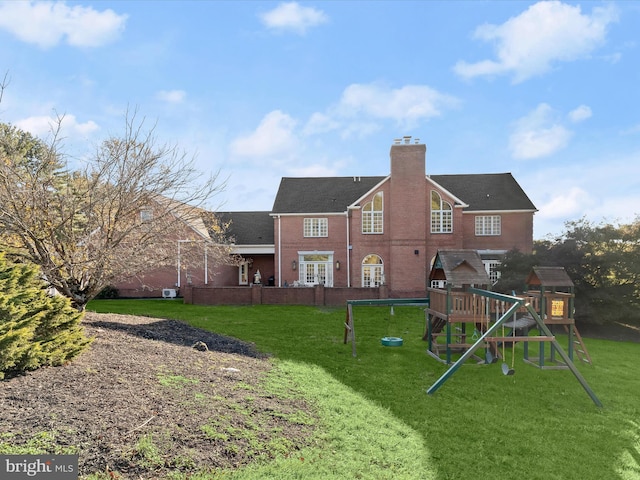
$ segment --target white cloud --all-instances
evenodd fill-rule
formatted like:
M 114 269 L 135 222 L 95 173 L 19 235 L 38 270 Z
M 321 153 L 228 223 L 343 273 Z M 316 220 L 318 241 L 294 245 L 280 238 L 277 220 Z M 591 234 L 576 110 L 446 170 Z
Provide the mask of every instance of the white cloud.
M 440 92 L 425 85 L 409 85 L 395 89 L 379 84 L 352 84 L 346 88 L 338 102 L 323 113 L 317 112 L 311 116 L 304 129 L 305 134 L 324 133 L 333 130 L 342 130 L 342 137 L 359 136 L 365 136 L 378 131 L 381 127 L 380 122 L 390 120 L 404 128 L 411 128 L 420 122 L 441 115 L 444 110 L 457 107 L 461 102 L 456 98 Z
M 509 146 L 513 157 L 517 159 L 533 159 L 548 156 L 565 147 L 572 136 L 572 132 L 567 129 L 554 118 L 555 114 L 549 105 L 542 103 L 537 108 L 527 115 L 516 122 L 514 131 L 510 137 L 509 142 Z
M 156 98 L 164 102 L 171 103 L 175 104 L 180 103 L 184 100 L 186 96 L 186 92 L 182 90 L 171 90 L 167 91 L 165 90 L 157 91 Z
M 555 164 L 537 171 L 533 171 L 519 178 L 523 187 L 539 210 L 534 217 L 534 238 L 542 238 L 548 234 L 558 234 L 562 232 L 564 223 L 585 217 L 597 223 L 604 220 L 630 222 L 640 213 L 640 193 L 637 187 L 637 180 L 640 176 L 640 151 L 629 153 L 616 151 L 588 158 L 580 158 L 580 168 L 576 168 L 576 161 L 569 159 L 561 164 Z
M 357 138 L 361 139 L 372 135 L 382 130 L 382 126 L 376 122 L 364 120 L 360 120 L 356 121 L 353 121 L 346 123 L 340 133 L 340 137 L 344 140 L 346 139 Z
M 570 188 L 561 190 L 550 198 L 539 209 L 538 215 L 543 218 L 547 219 L 570 218 L 579 218 L 582 214 L 586 206 L 593 203 L 588 193 L 580 187 L 575 186 Z
M 293 118 L 279 110 L 275 110 L 267 114 L 262 120 L 254 132 L 246 136 L 235 139 L 230 146 L 231 153 L 238 156 L 251 157 L 263 157 L 276 155 L 291 151 L 296 146 L 297 141 L 294 135 L 294 129 L 297 123 Z
M 296 2 L 280 3 L 276 8 L 260 15 L 261 20 L 265 26 L 271 29 L 283 31 L 292 31 L 299 34 L 305 34 L 309 28 L 322 24 L 328 21 L 327 15 L 322 11 L 312 7 L 302 7 Z
M 311 135 L 325 133 L 340 128 L 341 124 L 330 116 L 319 112 L 313 113 L 303 130 L 304 135 Z
M 619 18 L 615 6 L 597 7 L 593 9 L 591 15 L 582 13 L 579 5 L 573 6 L 557 1 L 541 1 L 531 6 L 518 16 L 511 18 L 501 25 L 485 24 L 477 28 L 474 34 L 476 39 L 494 43 L 497 56 L 497 60 L 484 60 L 474 63 L 459 61 L 453 70 L 460 75 L 467 78 L 484 75 L 513 74 L 516 83 L 546 72 L 557 62 L 571 61 L 587 57 L 598 47 L 604 43 L 608 26 Z
M 19 128 L 41 138 L 45 137 L 52 133 L 56 130 L 58 119 L 50 116 L 33 116 L 13 122 Z M 86 122 L 82 123 L 77 122 L 75 115 L 67 114 L 63 118 L 61 124 L 61 132 L 62 136 L 73 136 L 77 135 L 86 136 L 96 131 L 100 128 L 95 122 L 90 120 Z
M 543 199 L 543 203 L 537 205 L 539 209 L 534 218 L 534 238 L 543 238 L 549 235 L 555 236 L 564 231 L 564 226 L 566 222 L 577 220 L 583 217 L 597 205 L 596 199 L 583 187 L 575 184 L 582 184 L 579 180 L 574 182 L 567 177 L 557 178 L 551 176 L 546 179 L 547 186 L 543 187 L 544 192 L 538 192 Z
M 418 120 L 439 116 L 443 107 L 451 107 L 460 103 L 455 98 L 437 91 L 425 85 L 408 85 L 398 89 L 391 89 L 372 84 L 367 85 L 353 84 L 346 88 L 340 101 L 339 109 L 346 116 L 360 112 L 370 117 L 385 119 L 392 119 L 398 122 L 412 123 Z
M 69 45 L 79 47 L 96 47 L 109 43 L 119 36 L 124 29 L 127 15 L 118 15 L 113 10 L 109 9 L 100 12 L 90 7 L 85 7 L 78 5 L 71 7 L 60 1 L 55 2 L 12 1 L 0 3 L 0 28 L 10 32 L 24 42 L 35 44 L 43 48 L 49 48 L 55 46 L 65 39 Z
M 326 164 L 312 164 L 314 165 L 302 166 L 297 166 L 289 169 L 288 173 L 292 176 L 301 177 L 328 177 L 337 176 L 337 170 L 334 168 Z
M 592 116 L 592 112 L 591 108 L 585 105 L 581 105 L 569 113 L 569 118 L 572 122 L 577 123 L 586 120 Z

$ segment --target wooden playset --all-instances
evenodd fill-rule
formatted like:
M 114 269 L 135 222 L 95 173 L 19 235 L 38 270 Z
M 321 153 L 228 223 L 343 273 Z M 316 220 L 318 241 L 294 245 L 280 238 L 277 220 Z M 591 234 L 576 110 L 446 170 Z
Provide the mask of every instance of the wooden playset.
M 351 340 L 353 357 L 357 356 L 352 305 L 416 305 L 425 306 L 426 327 L 423 339 L 428 342 L 427 354 L 450 367 L 426 392 L 432 394 L 467 361 L 473 358 L 479 363 L 493 363 L 501 357 L 503 375 L 514 375 L 515 344 L 522 341 L 525 362 L 543 369 L 569 369 L 596 405 L 602 407 L 601 403 L 573 363 L 574 352 L 582 362 L 591 363 L 591 359 L 576 327 L 573 316 L 575 295 L 572 282 L 562 267 L 535 267 L 526 279 L 528 290 L 522 295 L 508 295 L 492 292 L 489 278 L 478 252 L 473 250 L 444 250 L 437 253 L 429 278 L 430 286 L 427 299 L 386 299 L 347 301 L 344 344 Z M 566 352 L 558 342 L 553 330 L 562 327 L 568 341 Z M 538 343 L 538 355 L 533 357 L 530 343 Z M 511 365 L 507 364 L 505 351 L 511 350 Z M 484 359 L 476 355 L 478 350 L 484 350 Z
M 488 330 L 509 308 L 506 300 L 481 294 L 473 289 L 490 290 L 489 279 L 478 252 L 470 250 L 438 251 L 430 276 L 430 285 L 441 285 L 441 288 L 429 288 L 429 306 L 426 310 L 426 323 L 424 340 L 428 342 L 428 353 L 437 360 L 451 365 L 455 354 L 462 354 L 474 345 L 476 340 Z M 569 358 L 573 360 L 574 352 L 582 362 L 591 363 L 591 359 L 573 319 L 574 301 L 573 284 L 563 267 L 535 267 L 527 278 L 528 291 L 518 297 L 531 306 L 551 329 L 562 327 L 568 338 L 567 350 Z M 547 358 L 545 344 L 556 340 L 554 335 L 528 335 L 536 326 L 535 320 L 523 305 L 501 324 L 501 335 L 486 338 L 484 361 L 490 363 L 504 356 L 505 345 L 513 349 L 515 341 L 524 341 L 524 360 L 541 368 L 567 368 L 566 363 L 557 358 L 557 350 L 552 344 Z M 538 356 L 531 356 L 529 345 L 532 341 L 539 344 Z M 477 361 L 483 361 L 479 356 L 473 355 Z

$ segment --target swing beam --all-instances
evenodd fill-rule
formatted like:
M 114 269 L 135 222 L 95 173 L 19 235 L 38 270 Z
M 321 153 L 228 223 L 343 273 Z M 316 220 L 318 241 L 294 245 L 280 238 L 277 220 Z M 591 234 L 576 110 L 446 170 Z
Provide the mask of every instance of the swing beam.
M 471 288 L 469 292 L 513 304 L 485 333 L 453 364 L 427 391 L 428 394 L 433 394 L 471 357 L 477 349 L 484 345 L 486 339 L 491 337 L 508 319 L 522 307 L 526 307 L 539 328 L 545 335 L 543 340 L 551 342 L 564 361 L 596 406 L 601 407 L 603 406 L 584 378 L 577 369 L 570 358 L 565 352 L 556 340 L 554 335 L 544 323 L 542 319 L 532 306 L 523 299 L 517 297 L 479 289 Z M 524 341 L 543 341 L 536 337 L 509 337 L 509 340 L 514 341 L 517 339 Z
M 350 340 L 352 344 L 352 356 L 357 357 L 356 349 L 355 330 L 353 310 L 353 306 L 381 306 L 389 305 L 393 307 L 394 305 L 411 306 L 419 306 L 428 307 L 430 303 L 430 299 L 428 298 L 401 298 L 371 299 L 347 300 L 347 310 L 345 322 L 344 343 L 345 345 Z

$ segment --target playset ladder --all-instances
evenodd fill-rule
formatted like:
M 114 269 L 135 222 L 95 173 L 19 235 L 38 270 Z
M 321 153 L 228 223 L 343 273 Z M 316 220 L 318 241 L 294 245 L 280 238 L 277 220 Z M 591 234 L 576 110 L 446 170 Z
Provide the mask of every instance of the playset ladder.
M 590 397 L 596 406 L 602 407 L 602 404 L 573 363 L 570 357 L 564 351 L 541 317 L 526 299 L 515 297 L 474 288 L 470 288 L 469 292 L 502 301 L 508 302 L 513 304 L 510 308 L 506 310 L 498 320 L 488 329 L 482 335 L 471 348 L 468 349 L 427 391 L 428 394 L 432 394 L 468 360 L 473 355 L 475 350 L 481 347 L 487 339 L 492 337 L 505 322 L 520 308 L 525 307 L 531 316 L 535 321 L 540 332 L 545 335 L 536 338 L 536 341 L 549 341 Z M 506 340 L 507 336 L 502 338 Z
M 574 340 L 573 338 L 574 352 L 576 353 L 579 360 L 585 363 L 592 364 L 592 361 L 585 344 L 576 326 L 574 324 L 573 328 Z M 568 325 L 563 326 L 568 335 L 570 332 Z

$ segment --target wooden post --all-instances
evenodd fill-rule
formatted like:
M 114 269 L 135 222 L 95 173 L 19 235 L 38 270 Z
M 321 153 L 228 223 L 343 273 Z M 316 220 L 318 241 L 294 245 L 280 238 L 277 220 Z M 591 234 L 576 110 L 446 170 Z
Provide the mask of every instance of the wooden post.
M 529 303 L 525 303 L 525 300 L 520 298 L 477 289 L 471 289 L 472 292 L 492 298 L 513 303 L 513 304 L 457 361 L 427 390 L 427 394 L 432 394 L 454 374 L 473 354 L 485 341 L 487 337 L 491 337 L 503 324 L 508 319 L 520 308 L 524 305 L 536 322 L 538 329 L 545 334 L 544 342 L 538 339 L 541 345 L 549 341 L 555 347 L 557 351 L 596 406 L 602 407 L 602 404 L 560 345 L 544 322 L 542 318 Z

